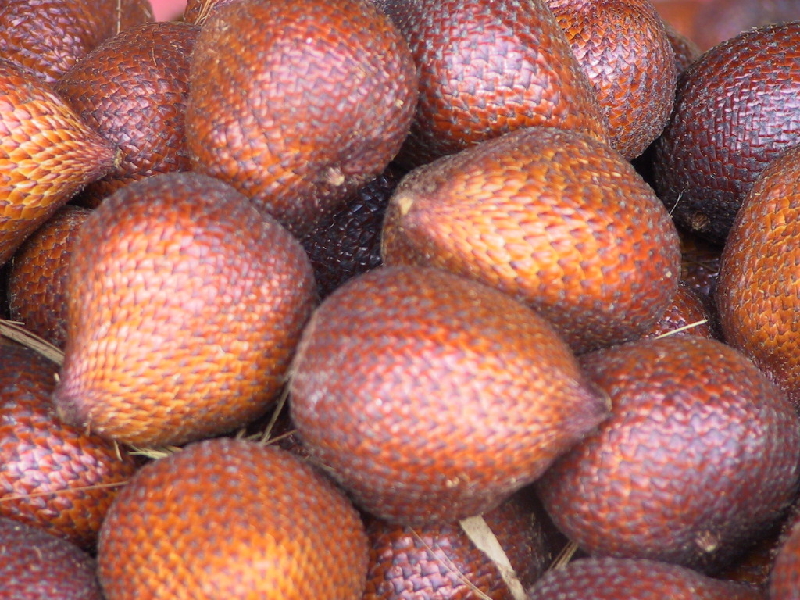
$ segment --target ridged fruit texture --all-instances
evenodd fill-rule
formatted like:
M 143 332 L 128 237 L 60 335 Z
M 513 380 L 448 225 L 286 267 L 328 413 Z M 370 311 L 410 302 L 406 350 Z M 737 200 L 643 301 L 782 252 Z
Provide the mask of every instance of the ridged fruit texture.
M 3 600 L 104 600 L 95 572 L 96 566 L 93 559 L 71 543 L 24 524 L 0 517 L 0 588 Z
M 113 171 L 84 190 L 81 196 L 82 203 L 95 207 L 103 198 L 124 185 L 153 174 L 189 170 L 190 162 L 185 142 L 184 119 L 189 83 L 189 59 L 199 28 L 185 23 L 161 22 L 143 25 L 125 31 L 104 42 L 72 68 L 57 82 L 55 89 L 90 127 L 122 152 Z
M 680 255 L 678 234 L 663 205 L 629 163 L 607 145 L 581 133 L 550 128 L 536 127 L 511 133 L 412 171 L 399 185 L 388 206 L 383 236 L 383 259 L 387 265 L 414 264 L 436 266 L 490 285 L 529 305 L 551 321 L 577 353 L 635 338 L 658 321 L 677 291 Z
M 420 97 L 409 137 L 401 154 L 404 164 L 417 166 L 519 128 L 534 126 L 549 126 L 582 131 L 606 140 L 606 123 L 590 83 L 572 53 L 567 41 L 544 0 L 494 0 L 388 0 L 385 8 L 408 41 L 420 74 Z
M 115 154 L 111 146 L 84 123 L 50 87 L 38 79 L 33 72 L 4 59 L 0 59 L 0 265 L 6 262 L 23 240 L 82 187 L 105 174 L 113 165 Z
M 722 254 L 716 298 L 723 332 L 728 343 L 742 350 L 784 388 L 796 405 L 800 405 L 800 333 L 797 326 L 797 314 L 800 309 L 800 288 L 797 284 L 797 265 L 800 258 L 800 188 L 800 148 L 792 148 L 774 161 L 761 175 L 744 201 Z
M 143 467 L 132 482 L 119 495 L 102 527 L 98 554 L 99 576 L 107 600 L 216 600 L 222 598 L 279 598 L 283 600 L 359 600 L 364 589 L 368 547 L 363 524 L 348 499 L 323 476 L 303 461 L 279 449 L 247 441 L 221 438 L 191 445 L 177 453 Z
M 654 326 L 644 337 L 659 337 L 683 333 L 709 338 L 715 337 L 711 321 L 711 317 L 705 308 L 702 301 L 687 283 L 680 282 L 672 303 Z
M 800 466 L 800 417 L 785 395 L 741 353 L 717 341 L 686 335 L 679 335 L 653 340 L 644 340 L 582 356 L 581 365 L 587 377 L 611 397 L 612 417 L 555 464 L 536 485 L 545 507 L 558 528 L 591 555 L 661 560 L 709 572 L 726 565 L 729 559 L 743 550 L 780 517 L 796 493 Z
M 552 11 L 570 43 L 571 49 L 590 81 L 608 121 L 609 143 L 628 160 L 639 156 L 662 131 L 672 111 L 677 75 L 677 66 L 674 53 L 665 26 L 650 0 L 547 0 L 547 4 Z
M 303 235 L 352 192 L 381 173 L 396 154 L 408 130 L 418 94 L 416 70 L 406 42 L 388 18 L 367 0 L 255 0 L 231 3 L 215 9 L 204 24 L 191 59 L 190 92 L 186 117 L 187 142 L 194 168 L 230 183 L 297 235 Z
M 13 255 L 9 271 L 8 288 L 8 302 L 11 319 L 22 323 L 26 329 L 63 350 L 66 343 L 67 318 L 66 313 L 67 280 L 69 260 L 80 227 L 90 213 L 88 209 L 66 204 L 32 234 Z
M 588 598 L 595 600 L 654 600 L 658 599 L 683 600 L 764 600 L 762 592 L 752 587 L 728 581 L 717 580 L 680 566 L 648 560 L 639 560 L 604 558 L 579 559 L 562 569 L 552 570 L 539 580 L 529 592 L 527 600 L 584 600 Z
M 224 183 L 204 175 L 172 173 L 154 176 L 120 189 L 100 205 L 84 223 L 70 261 L 67 346 L 59 383 L 53 397 L 64 420 L 109 438 L 139 446 L 178 444 L 231 430 L 264 413 L 279 392 L 296 345 L 314 302 L 314 282 L 309 262 L 299 243 L 278 222 L 260 213 L 246 198 Z
M 575 357 L 550 324 L 530 310 L 497 291 L 439 270 L 413 267 L 380 267 L 343 285 L 320 305 L 304 333 L 290 378 L 292 418 L 309 451 L 339 479 L 362 507 L 380 518 L 409 525 L 452 522 L 488 511 L 521 487 L 537 478 L 551 462 L 606 416 L 605 401 L 583 385 Z
M 114 497 L 135 471 L 135 462 L 124 450 L 103 439 L 62 423 L 57 417 L 50 401 L 58 366 L 26 347 L 0 346 L 0 496 L 0 515 L 24 522 L 85 548 L 93 548 L 102 522 Z
M 724 242 L 738 209 L 759 173 L 784 150 L 800 141 L 800 21 L 748 31 L 719 45 L 705 54 L 685 72 L 678 84 L 675 108 L 669 124 L 656 144 L 655 170 L 657 191 L 679 225 L 719 244 Z

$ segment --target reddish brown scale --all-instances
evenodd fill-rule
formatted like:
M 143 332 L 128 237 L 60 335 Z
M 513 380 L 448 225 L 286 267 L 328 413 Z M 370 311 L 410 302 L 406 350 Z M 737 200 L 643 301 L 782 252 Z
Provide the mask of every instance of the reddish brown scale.
M 35 528 L 4 518 L 0 518 L 0 588 L 3 600 L 104 600 L 95 572 L 95 560 L 72 544 Z
M 759 590 L 739 583 L 717 580 L 680 566 L 653 561 L 609 558 L 588 558 L 575 561 L 564 568 L 550 571 L 534 585 L 527 595 L 528 600 L 582 600 L 589 598 L 596 600 L 668 599 L 673 600 L 766 600 Z
M 311 266 L 299 243 L 273 219 L 260 213 L 245 197 L 218 180 L 194 173 L 174 173 L 154 176 L 126 186 L 105 200 L 84 223 L 71 257 L 68 298 L 68 331 L 65 358 L 54 400 L 66 422 L 136 446 L 179 444 L 232 430 L 265 413 L 279 392 L 303 326 L 311 312 L 315 293 Z
M 572 53 L 568 43 L 544 0 L 499 0 L 488 2 L 481 0 L 388 0 L 386 9 L 408 41 L 420 73 L 420 98 L 410 135 L 401 154 L 402 161 L 409 166 L 417 166 L 519 128 L 534 126 L 551 126 L 585 132 L 606 141 L 607 126 L 591 86 Z
M 93 547 L 103 518 L 122 484 L 126 483 L 135 471 L 135 462 L 125 451 L 114 444 L 62 423 L 57 418 L 50 402 L 58 367 L 29 349 L 16 346 L 0 346 L 0 491 L 0 515 L 27 523 L 85 548 Z
M 587 377 L 611 397 L 612 416 L 550 469 L 536 485 L 548 513 L 559 528 L 590 555 L 661 560 L 709 572 L 724 566 L 780 517 L 796 493 L 800 460 L 800 417 L 782 392 L 742 354 L 718 341 L 687 335 L 635 342 L 582 356 L 581 365 Z
M 685 333 L 702 337 L 711 338 L 715 337 L 710 315 L 706 310 L 701 300 L 686 283 L 680 282 L 672 303 L 652 329 L 641 337 L 661 337 L 678 333 Z
M 380 241 L 386 207 L 390 197 L 400 180 L 400 170 L 391 166 L 377 178 L 361 188 L 348 199 L 343 206 L 322 221 L 308 234 L 300 240 L 309 257 L 314 270 L 320 296 L 324 298 L 346 281 L 359 274 L 375 268 L 381 264 Z
M 359 600 L 364 589 L 368 547 L 363 524 L 348 499 L 323 476 L 303 461 L 279 449 L 247 441 L 222 438 L 198 443 L 142 468 L 130 484 L 119 495 L 102 527 L 98 553 L 99 575 L 107 600 L 208 600 L 224 598 L 280 598 L 284 600 Z
M 414 264 L 435 266 L 480 281 L 522 301 L 550 320 L 577 353 L 635 338 L 653 326 L 667 308 L 677 290 L 679 266 L 679 239 L 670 217 L 654 193 L 628 163 L 608 145 L 576 132 L 537 127 L 514 132 L 415 170 L 401 182 L 389 203 L 384 229 L 382 254 L 386 265 Z
M 800 512 L 796 504 L 786 520 L 777 541 L 773 546 L 770 553 L 772 557 L 771 568 L 768 572 L 768 579 L 767 583 L 769 596 L 769 600 L 800 600 Z
M 188 23 L 191 23 L 199 26 L 203 25 L 213 11 L 220 7 L 231 3 L 238 0 L 187 0 L 185 9 L 183 15 L 183 20 Z
M 537 478 L 549 464 L 606 416 L 604 400 L 585 387 L 573 355 L 549 323 L 530 310 L 499 292 L 440 270 L 409 267 L 381 267 L 344 284 L 321 304 L 304 332 L 290 380 L 292 418 L 310 452 L 341 481 L 361 506 L 379 518 L 410 525 L 451 522 L 490 510 L 521 487 Z
M 798 244 L 800 240 L 800 206 L 800 146 L 789 150 L 771 164 L 761 175 L 746 198 L 732 229 L 722 255 L 716 299 L 725 340 L 749 356 L 779 384 L 796 404 L 800 405 L 800 332 L 797 327 L 797 312 L 800 307 L 800 289 L 797 284 Z
M 56 85 L 56 90 L 80 116 L 91 127 L 121 152 L 112 171 L 86 188 L 80 196 L 80 202 L 91 207 L 97 206 L 103 198 L 124 185 L 154 174 L 190 170 L 190 163 L 185 142 L 184 121 L 189 79 L 189 57 L 199 30 L 197 26 L 176 22 L 161 22 L 143 25 L 125 31 L 100 45 L 65 74 Z
M 417 74 L 408 46 L 389 18 L 367 0 L 254 0 L 217 7 L 202 27 L 191 61 L 190 92 L 186 115 L 187 142 L 194 168 L 231 184 L 300 237 L 360 187 L 381 173 L 394 157 L 408 131 L 417 98 Z
M 691 64 L 701 56 L 702 52 L 696 43 L 669 23 L 665 21 L 664 26 L 673 51 L 675 56 L 677 74 L 680 76 Z
M 800 22 L 751 30 L 717 46 L 705 54 L 684 73 L 678 85 L 675 108 L 670 123 L 656 144 L 655 177 L 657 191 L 679 226 L 718 244 L 723 243 L 742 201 L 760 172 L 784 150 L 800 141 Z
M 66 295 L 69 258 L 76 240 L 79 228 L 90 214 L 89 210 L 78 206 L 66 205 L 61 208 L 25 241 L 12 258 L 8 284 L 9 306 L 11 319 L 22 323 L 26 329 L 63 350 L 66 343 Z
M 722 250 L 720 246 L 710 244 L 697 236 L 689 233 L 680 232 L 681 250 L 681 280 L 688 284 L 710 310 L 716 315 L 716 307 L 714 299 L 718 280 Z
M 667 32 L 659 15 L 649 0 L 546 0 L 564 33 L 573 52 L 592 85 L 609 124 L 609 143 L 628 160 L 639 156 L 661 132 L 669 119 L 673 104 L 677 74 L 675 58 Z
M 4 0 L 0 16 L 0 56 L 33 70 L 43 80 L 53 83 L 79 60 L 104 40 L 130 27 L 154 20 L 152 9 L 149 0 Z
M 111 146 L 87 126 L 48 85 L 40 81 L 32 72 L 4 59 L 0 59 L 0 264 L 5 263 L 24 239 L 46 220 L 84 186 L 105 174 L 114 165 L 115 153 Z

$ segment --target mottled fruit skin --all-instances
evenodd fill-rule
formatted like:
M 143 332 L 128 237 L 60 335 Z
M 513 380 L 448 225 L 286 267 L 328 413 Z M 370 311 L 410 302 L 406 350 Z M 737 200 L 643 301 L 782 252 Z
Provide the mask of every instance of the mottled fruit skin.
M 682 333 L 708 338 L 715 338 L 715 332 L 711 322 L 711 317 L 705 308 L 702 301 L 687 283 L 680 282 L 672 303 L 651 330 L 641 337 L 660 337 Z
M 20 246 L 13 256 L 10 265 L 8 283 L 8 302 L 11 319 L 21 323 L 29 331 L 63 350 L 66 344 L 67 330 L 66 299 L 69 258 L 77 238 L 79 228 L 90 214 L 89 209 L 71 205 L 65 205 L 59 209 Z
M 173 455 L 144 466 L 114 502 L 101 532 L 98 557 L 99 576 L 107 600 L 216 600 L 222 598 L 280 598 L 284 600 L 359 600 L 364 589 L 368 547 L 362 521 L 348 499 L 319 472 L 286 451 L 248 441 L 220 438 L 193 444 Z
M 102 176 L 112 168 L 115 158 L 114 149 L 96 133 L 89 128 L 49 86 L 37 78 L 33 72 L 0 57 L 0 265 L 6 262 L 27 236 L 43 223 L 85 185 Z
M 715 47 L 700 58 L 685 72 L 678 83 L 675 107 L 670 122 L 655 146 L 655 183 L 659 195 L 679 225 L 717 244 L 723 244 L 742 201 L 760 172 L 784 150 L 800 141 L 800 22 L 751 30 Z
M 783 534 L 777 554 L 773 562 L 768 584 L 770 600 L 800 600 L 800 520 L 795 512 L 789 519 L 787 529 Z
M 379 518 L 408 525 L 451 522 L 487 511 L 536 478 L 560 455 L 606 416 L 605 401 L 584 385 L 574 356 L 549 323 L 525 307 L 497 291 L 439 270 L 414 267 L 381 267 L 345 283 L 321 304 L 304 332 L 293 367 L 290 382 L 292 418 L 307 448 L 348 490 L 362 507 Z
M 798 244 L 800 240 L 800 191 L 796 183 L 800 180 L 800 147 L 789 150 L 773 162 L 761 175 L 744 201 L 722 253 L 716 297 L 722 329 L 726 340 L 749 356 L 781 386 L 795 403 L 800 405 L 800 333 L 797 326 L 797 312 L 800 307 L 800 288 L 797 283 Z
M 661 132 L 668 121 L 673 105 L 677 75 L 675 57 L 666 28 L 650 0 L 546 0 L 569 42 L 571 49 L 591 83 L 609 124 L 609 142 L 625 159 L 632 159 L 640 155 Z
M 84 223 L 70 261 L 68 300 L 68 332 L 64 363 L 53 399 L 65 421 L 115 440 L 139 446 L 179 444 L 232 430 L 265 413 L 280 390 L 288 365 L 314 302 L 314 283 L 309 261 L 298 242 L 273 219 L 260 213 L 248 200 L 223 182 L 195 173 L 173 173 L 149 177 L 119 190 L 100 205 Z
M 0 518 L 0 596 L 5 600 L 104 600 L 95 572 L 95 560 L 72 544 L 35 528 L 9 519 Z
M 370 542 L 370 564 L 367 574 L 366 590 L 362 600 L 466 600 L 477 597 L 476 589 L 492 600 L 514 600 L 511 585 L 517 590 L 527 589 L 545 570 L 551 559 L 542 523 L 534 517 L 531 504 L 518 494 L 485 515 L 460 523 L 451 523 L 415 528 L 393 524 L 375 519 L 368 524 L 367 531 Z M 504 579 L 499 567 L 466 533 L 465 527 L 481 532 L 485 527 L 494 535 L 508 562 L 512 574 Z M 481 523 L 476 528 L 472 522 Z
M 90 127 L 121 151 L 111 172 L 82 191 L 81 203 L 94 208 L 107 195 L 129 183 L 157 173 L 191 170 L 185 141 L 184 120 L 189 82 L 189 57 L 199 30 L 198 26 L 177 22 L 147 23 L 125 31 L 103 43 L 67 72 L 58 82 L 55 89 Z
M 187 142 L 194 169 L 227 181 L 297 235 L 303 235 L 354 191 L 381 173 L 395 156 L 409 129 L 418 93 L 417 74 L 408 46 L 389 18 L 366 0 L 254 0 L 218 6 L 204 23 L 191 60 L 190 89 L 186 117 Z
M 590 83 L 572 53 L 569 44 L 544 0 L 387 0 L 384 7 L 408 41 L 420 74 L 420 97 L 410 134 L 401 153 L 402 163 L 415 167 L 516 129 L 534 126 L 549 126 L 582 131 L 606 141 L 607 124 Z
M 153 21 L 152 5 L 147 0 L 4 0 L 0 16 L 0 56 L 32 70 L 43 80 L 52 84 L 83 57 L 104 40 L 132 26 Z
M 534 308 L 553 323 L 575 351 L 579 353 L 639 337 L 659 319 L 677 291 L 680 255 L 678 234 L 663 205 L 629 163 L 606 144 L 577 132 L 538 127 L 511 133 L 413 171 L 401 182 L 389 203 L 383 232 L 382 253 L 386 265 L 413 264 L 436 266 L 492 286 Z
M 764 600 L 763 594 L 757 589 L 734 582 L 717 580 L 680 566 L 649 560 L 638 560 L 611 558 L 588 558 L 575 561 L 563 568 L 550 571 L 535 584 L 528 594 L 528 600 L 583 600 L 590 598 L 597 600 L 654 600 L 658 599 L 683 600 Z
M 711 572 L 723 566 L 779 517 L 796 493 L 800 461 L 800 417 L 783 393 L 741 353 L 717 341 L 688 335 L 678 335 L 617 346 L 580 357 L 585 376 L 611 397 L 612 416 L 552 467 L 536 485 L 544 505 L 557 527 L 592 556 L 654 559 Z
M 111 503 L 120 488 L 135 473 L 136 463 L 127 452 L 108 441 L 60 422 L 50 402 L 58 366 L 43 358 L 32 350 L 18 346 L 0 346 L 0 511 L 0 515 L 24 522 L 85 548 L 93 548 L 102 522 Z

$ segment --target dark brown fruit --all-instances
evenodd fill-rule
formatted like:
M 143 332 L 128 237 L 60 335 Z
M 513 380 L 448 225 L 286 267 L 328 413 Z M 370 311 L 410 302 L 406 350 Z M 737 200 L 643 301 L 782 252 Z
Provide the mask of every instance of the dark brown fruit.
M 462 522 L 416 528 L 395 525 L 379 520 L 371 521 L 366 529 L 370 540 L 370 565 L 367 575 L 367 587 L 362 600 L 414 600 L 420 598 L 462 600 L 479 597 L 497 600 L 513 600 L 541 576 L 551 559 L 542 525 L 535 517 L 531 504 L 519 495 L 515 496 L 481 517 L 473 517 Z
M 0 518 L 0 597 L 5 600 L 103 600 L 102 592 L 96 576 L 94 560 L 74 545 L 34 528 L 9 519 Z
M 32 72 L 4 59 L 0 59 L 0 264 L 5 263 L 24 239 L 46 220 L 73 195 L 84 186 L 105 174 L 114 164 L 115 156 L 113 148 L 85 124 L 48 85 L 40 81 Z
M 559 528 L 590 555 L 661 560 L 709 572 L 723 566 L 776 520 L 794 497 L 800 471 L 800 417 L 784 395 L 743 354 L 717 341 L 694 336 L 680 335 L 636 342 L 582 356 L 581 365 L 588 378 L 611 397 L 612 416 L 550 469 L 536 485 L 548 513 Z
M 186 116 L 187 143 L 195 169 L 227 181 L 297 235 L 303 235 L 351 193 L 381 173 L 395 155 L 407 133 L 417 98 L 417 73 L 407 45 L 388 17 L 366 0 L 254 0 L 221 6 L 208 17 L 198 38 L 191 62 L 190 92 Z
M 606 141 L 607 126 L 591 86 L 572 53 L 563 33 L 543 0 L 412 0 L 400 2 L 388 1 L 386 9 L 408 41 L 420 73 L 420 98 L 410 135 L 402 152 L 402 161 L 411 166 L 417 166 L 519 128 L 534 126 L 550 126 L 581 131 Z
M 0 16 L 0 56 L 31 69 L 41 78 L 52 84 L 79 60 L 101 42 L 130 27 L 153 20 L 152 8 L 148 0 L 3 0 Z
M 104 522 L 99 545 L 99 575 L 107 600 L 215 600 L 223 598 L 279 598 L 283 600 L 359 600 L 364 588 L 368 546 L 363 524 L 347 498 L 324 477 L 306 463 L 281 450 L 251 442 L 222 438 L 194 444 L 168 457 L 144 466 L 118 497 Z
M 800 288 L 797 284 L 798 246 L 800 242 L 800 146 L 789 150 L 769 166 L 757 181 L 746 198 L 723 251 L 716 297 L 723 332 L 726 340 L 749 356 L 779 384 L 796 404 L 800 405 L 800 334 L 797 317 L 800 306 Z
M 722 248 L 707 242 L 695 235 L 680 231 L 681 249 L 681 281 L 685 282 L 701 299 L 706 307 L 716 319 L 716 304 L 714 298 L 718 281 Z
M 695 42 L 665 20 L 664 24 L 666 32 L 674 53 L 677 73 L 679 76 L 696 60 L 701 56 L 702 52 Z
M 63 350 L 66 343 L 67 317 L 66 295 L 69 258 L 76 240 L 79 228 L 89 215 L 89 210 L 78 206 L 66 205 L 61 208 L 26 240 L 13 256 L 9 273 L 8 289 L 10 316 L 15 321 L 21 322 L 26 329 Z
M 121 152 L 113 170 L 103 178 L 87 187 L 80 196 L 82 204 L 92 207 L 97 206 L 103 198 L 124 185 L 153 174 L 189 170 L 190 164 L 185 142 L 184 121 L 189 78 L 189 57 L 200 28 L 175 21 L 148 24 L 127 30 L 101 44 L 66 73 L 58 82 L 55 89 L 85 122 Z
M 119 190 L 100 205 L 83 225 L 71 258 L 66 357 L 54 398 L 64 420 L 109 438 L 140 446 L 178 444 L 229 431 L 266 412 L 278 393 L 302 329 L 313 307 L 314 283 L 309 261 L 298 242 L 274 220 L 258 211 L 246 198 L 224 183 L 204 175 L 174 173 L 149 177 Z
M 668 121 L 673 105 L 677 74 L 675 58 L 667 32 L 660 17 L 649 0 L 546 0 L 566 36 L 572 51 L 592 84 L 609 124 L 609 142 L 626 160 L 638 157 L 661 132 Z
M 705 54 L 686 71 L 679 82 L 675 107 L 670 123 L 656 144 L 655 179 L 659 195 L 679 225 L 719 245 L 723 242 L 745 195 L 760 172 L 784 150 L 800 140 L 800 21 L 782 26 L 767 27 L 749 31 L 717 46 Z
M 577 132 L 538 127 L 517 131 L 417 169 L 401 182 L 389 203 L 383 237 L 383 258 L 386 264 L 416 264 L 436 266 L 490 285 L 529 305 L 552 322 L 576 352 L 582 352 L 638 337 L 660 318 L 677 291 L 680 255 L 678 235 L 663 205 L 629 163 L 607 145 Z
M 105 440 L 60 423 L 50 402 L 58 367 L 29 349 L 16 346 L 0 346 L 0 499 L 0 515 L 24 522 L 85 548 L 93 547 L 102 521 L 114 497 L 135 471 L 135 462 L 124 450 Z
M 366 510 L 383 519 L 410 525 L 451 522 L 487 511 L 538 477 L 552 461 L 606 417 L 605 401 L 584 386 L 574 356 L 549 323 L 530 310 L 497 291 L 443 271 L 413 267 L 381 267 L 344 284 L 321 304 L 304 332 L 290 380 L 292 418 L 310 452 L 338 478 Z
M 715 337 L 711 322 L 711 318 L 700 299 L 687 284 L 681 281 L 672 303 L 652 329 L 641 337 L 661 337 L 678 333 L 684 333 L 709 338 Z
M 796 507 L 790 515 L 780 539 L 770 574 L 768 583 L 770 600 L 800 600 L 800 519 Z
M 607 558 L 589 558 L 576 561 L 561 569 L 551 571 L 538 581 L 528 594 L 528 600 L 584 600 L 590 598 L 595 600 L 764 600 L 763 594 L 754 588 L 738 583 L 716 580 L 686 568 L 656 561 Z

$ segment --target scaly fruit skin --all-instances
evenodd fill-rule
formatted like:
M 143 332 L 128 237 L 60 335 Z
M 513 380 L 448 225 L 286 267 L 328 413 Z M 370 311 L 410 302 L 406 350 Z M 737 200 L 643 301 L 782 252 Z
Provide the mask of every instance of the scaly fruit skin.
M 184 119 L 189 83 L 189 59 L 199 28 L 186 23 L 160 22 L 131 28 L 104 42 L 72 68 L 57 82 L 55 89 L 90 127 L 120 150 L 121 154 L 113 171 L 83 190 L 79 200 L 86 206 L 95 207 L 107 195 L 129 183 L 157 173 L 190 170 L 190 163 L 185 142 Z
M 659 320 L 677 291 L 680 255 L 678 234 L 664 206 L 628 162 L 606 144 L 578 132 L 540 127 L 517 131 L 416 169 L 401 182 L 389 203 L 384 226 L 382 253 L 386 265 L 415 264 L 439 267 L 496 288 L 530 306 L 552 322 L 577 353 L 637 338 Z
M 87 549 L 94 548 L 100 526 L 111 503 L 120 488 L 135 473 L 136 465 L 131 456 L 111 442 L 62 423 L 58 419 L 50 401 L 58 367 L 32 350 L 17 346 L 0 346 L 0 496 L 0 515 L 29 524 Z
M 738 209 L 759 173 L 784 150 L 800 141 L 800 22 L 751 30 L 721 44 L 708 51 L 685 72 L 678 83 L 675 108 L 669 123 L 655 145 L 655 184 L 660 197 L 680 226 L 720 245 L 724 242 Z
M 581 356 L 581 367 L 588 378 L 611 397 L 612 416 L 559 461 L 537 482 L 537 490 L 555 525 L 590 555 L 661 560 L 709 572 L 724 566 L 779 517 L 797 491 L 800 468 L 800 417 L 780 389 L 740 352 L 717 341 L 685 334 L 623 345 Z
M 527 600 L 584 600 L 588 598 L 595 600 L 646 600 L 653 599 L 688 600 L 764 600 L 762 592 L 752 587 L 733 582 L 716 580 L 686 568 L 656 561 L 608 558 L 591 558 L 574 561 L 562 569 L 551 570 L 535 584 L 528 593 Z
M 230 183 L 300 237 L 360 186 L 380 174 L 397 152 L 408 131 L 417 98 L 417 73 L 407 45 L 388 17 L 366 0 L 255 0 L 216 7 L 203 26 L 192 56 L 186 123 L 187 142 L 194 168 Z
M 0 588 L 3 600 L 103 600 L 102 592 L 95 572 L 96 568 L 95 561 L 88 555 L 72 544 L 33 527 L 8 519 L 0 518 Z
M 800 520 L 796 511 L 789 516 L 782 532 L 777 553 L 774 559 L 769 577 L 769 600 L 800 600 Z
M 0 59 L 0 265 L 6 262 L 22 241 L 85 185 L 104 175 L 114 165 L 115 153 L 111 145 L 89 128 L 49 86 L 37 78 L 33 72 L 4 59 Z
M 546 0 L 566 36 L 572 50 L 591 83 L 609 123 L 609 143 L 625 158 L 630 160 L 640 155 L 661 132 L 668 121 L 673 106 L 677 76 L 676 60 L 666 29 L 650 0 Z
M 260 213 L 246 198 L 224 183 L 202 174 L 158 174 L 120 189 L 101 204 L 85 222 L 70 261 L 68 300 L 68 336 L 64 363 L 54 399 L 64 420 L 112 439 L 139 446 L 178 444 L 235 429 L 265 412 L 278 393 L 302 329 L 312 309 L 315 291 L 311 266 L 299 243 L 275 220 Z
M 797 315 L 800 308 L 800 288 L 797 281 L 798 247 L 800 240 L 800 148 L 796 147 L 788 150 L 767 167 L 756 181 L 743 203 L 722 253 L 716 297 L 722 329 L 727 342 L 747 354 L 783 388 L 796 405 L 800 406 L 800 332 L 797 326 Z
M 292 369 L 290 384 L 292 418 L 308 450 L 338 478 L 362 507 L 382 519 L 409 525 L 451 522 L 487 511 L 538 476 L 562 453 L 606 417 L 605 401 L 584 385 L 574 356 L 549 323 L 530 310 L 497 291 L 440 270 L 411 267 L 378 268 L 346 283 L 322 302 L 305 331 Z
M 107 600 L 217 600 L 223 598 L 279 598 L 283 600 L 359 600 L 364 589 L 368 547 L 362 520 L 343 493 L 304 461 L 280 449 L 242 440 L 221 438 L 193 444 L 172 455 L 145 466 L 119 495 L 103 525 L 99 545 L 98 572 Z
M 575 58 L 563 33 L 543 0 L 387 0 L 384 7 L 408 41 L 420 74 L 420 97 L 410 134 L 401 153 L 402 162 L 410 166 L 417 166 L 517 129 L 534 126 L 547 126 L 578 130 L 606 140 L 607 124 L 590 83 Z

